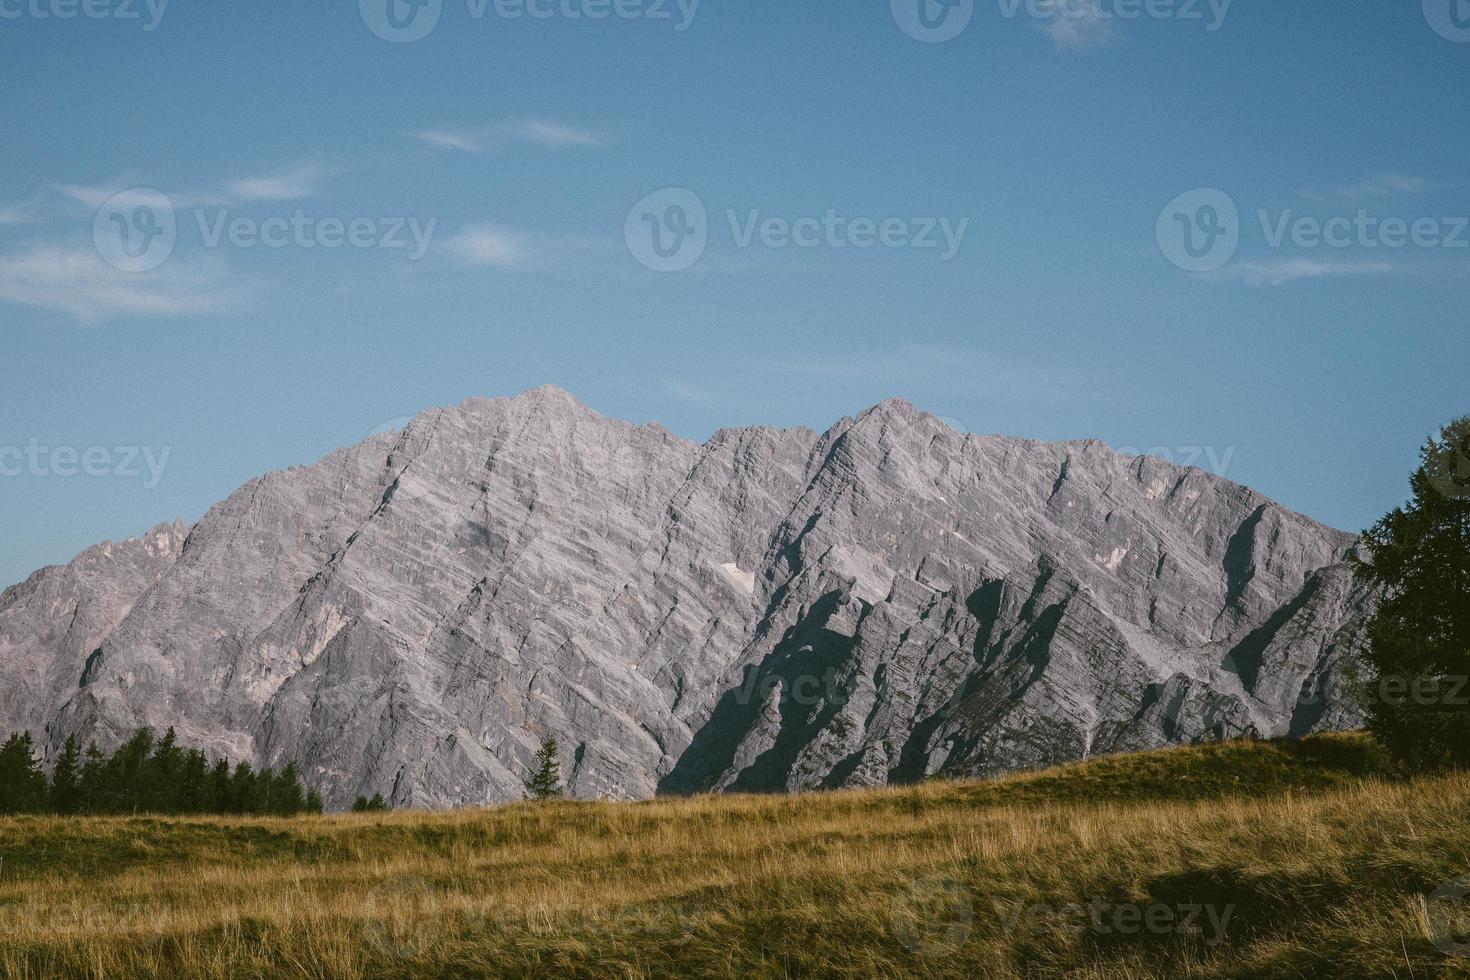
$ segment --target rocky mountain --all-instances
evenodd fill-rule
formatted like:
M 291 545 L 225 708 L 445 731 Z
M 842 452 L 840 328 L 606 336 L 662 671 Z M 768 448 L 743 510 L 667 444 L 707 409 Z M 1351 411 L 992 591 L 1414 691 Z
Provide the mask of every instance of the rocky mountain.
M 826 430 L 723 429 L 703 445 L 599 415 L 550 388 L 425 412 L 403 429 L 246 484 L 191 528 L 166 524 L 135 540 L 92 547 L 67 566 L 44 569 L 0 596 L 0 730 L 31 728 L 53 755 L 68 732 L 111 745 L 139 725 L 176 726 L 182 742 L 260 765 L 296 760 L 333 806 L 377 790 L 400 806 L 439 806 L 516 799 L 543 735 L 560 739 L 568 788 L 579 797 L 635 798 L 707 789 L 772 791 L 909 781 L 934 773 L 989 774 L 1121 750 L 1251 733 L 1281 735 L 1349 727 L 1361 720 L 1338 695 L 1344 669 L 1360 651 L 1368 596 L 1343 564 L 1355 541 L 1232 482 L 1150 457 L 1122 457 L 1096 441 L 1053 444 L 959 433 L 902 401 L 888 401 Z

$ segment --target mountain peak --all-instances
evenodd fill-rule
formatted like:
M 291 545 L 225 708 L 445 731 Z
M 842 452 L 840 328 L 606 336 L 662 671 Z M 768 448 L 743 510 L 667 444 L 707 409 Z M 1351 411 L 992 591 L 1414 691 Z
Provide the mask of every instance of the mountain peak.
M 463 805 L 514 799 L 542 738 L 554 735 L 575 759 L 566 783 L 576 797 L 633 798 L 703 789 L 782 790 L 913 781 L 937 771 L 978 775 L 1193 739 L 1351 727 L 1362 719 L 1329 696 L 1303 707 L 1298 692 L 1340 691 L 1371 604 L 1342 562 L 1342 538 L 1231 484 L 1069 446 L 998 438 L 948 438 L 938 419 L 895 397 L 817 434 L 760 427 L 724 430 L 703 445 L 597 415 L 560 387 L 545 386 L 418 416 L 384 466 L 383 440 L 249 482 L 189 529 L 164 524 L 136 542 L 101 547 L 0 597 L 0 730 L 43 731 L 51 758 L 69 734 L 108 748 L 139 726 L 190 732 L 197 742 L 262 768 L 296 761 L 335 807 L 380 791 L 397 806 Z

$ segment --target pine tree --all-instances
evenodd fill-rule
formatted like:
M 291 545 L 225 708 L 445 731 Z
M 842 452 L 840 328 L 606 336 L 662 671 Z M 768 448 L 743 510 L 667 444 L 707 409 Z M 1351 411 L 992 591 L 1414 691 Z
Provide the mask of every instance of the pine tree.
M 103 778 L 104 812 L 119 813 L 135 813 L 146 810 L 148 764 L 155 743 L 151 729 L 141 728 L 108 759 Z
M 102 813 L 103 799 L 103 784 L 105 773 L 106 760 L 94 742 L 90 742 L 85 753 L 80 780 L 81 813 Z
M 324 803 L 322 798 L 316 790 L 311 790 L 307 794 L 304 804 L 304 808 L 305 812 L 316 814 L 320 814 L 324 812 Z
M 1386 515 L 1362 536 L 1367 558 L 1356 563 L 1360 579 L 1384 590 L 1384 598 L 1368 628 L 1369 650 L 1366 659 L 1374 675 L 1364 690 L 1369 729 L 1397 760 L 1412 769 L 1470 765 L 1470 600 L 1470 419 L 1468 415 L 1449 424 L 1421 449 L 1421 465 L 1410 478 L 1412 501 Z
M 534 760 L 535 770 L 530 780 L 526 782 L 526 799 L 540 801 L 560 798 L 563 794 L 558 757 L 558 745 L 555 738 L 548 738 L 543 743 Z
M 213 807 L 208 759 L 202 751 L 195 749 L 190 749 L 184 755 L 179 778 L 178 806 L 181 813 L 199 813 L 212 811 Z
M 229 780 L 228 797 L 228 812 L 236 814 L 250 814 L 258 812 L 259 794 L 256 775 L 249 763 L 242 761 L 236 765 Z
M 82 811 L 84 803 L 82 787 L 82 761 L 75 735 L 68 735 L 53 771 L 50 793 L 50 808 L 53 812 L 64 815 L 73 815 Z
M 37 813 L 46 810 L 48 791 L 45 776 L 35 755 L 34 744 L 29 732 L 12 734 L 0 748 L 0 813 Z
M 139 790 L 139 808 L 147 812 L 172 814 L 179 812 L 180 781 L 183 765 L 183 752 L 178 748 L 175 730 L 170 726 L 144 765 L 141 775 Z
M 231 775 L 229 761 L 223 758 L 218 760 L 210 772 L 207 793 L 207 810 L 213 813 L 231 813 Z
M 276 778 L 271 797 L 271 812 L 280 815 L 287 816 L 300 813 L 305 806 L 298 770 L 294 762 L 286 764 Z

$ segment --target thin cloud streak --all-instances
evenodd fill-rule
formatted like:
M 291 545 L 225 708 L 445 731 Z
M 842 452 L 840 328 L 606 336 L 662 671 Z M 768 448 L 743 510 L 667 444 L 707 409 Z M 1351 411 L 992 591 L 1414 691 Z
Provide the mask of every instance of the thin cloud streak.
M 109 266 L 92 248 L 47 244 L 12 253 L 0 253 L 0 301 L 67 313 L 88 324 L 118 315 L 180 316 L 219 313 L 233 307 L 240 298 L 238 291 L 228 286 L 214 266 L 187 264 L 177 258 L 149 273 L 128 273 Z
M 1400 271 L 1393 263 L 1374 260 L 1350 261 L 1329 261 L 1299 258 L 1269 261 L 1239 262 L 1222 271 L 1221 277 L 1238 280 L 1253 286 L 1267 285 L 1280 286 L 1304 280 L 1327 278 L 1351 278 L 1387 274 Z
M 533 253 L 525 236 L 513 230 L 489 224 L 479 224 L 466 227 L 444 244 L 449 254 L 465 264 L 473 266 L 513 269 L 523 266 Z
M 1355 203 L 1370 199 L 1406 195 L 1422 192 L 1429 187 L 1428 181 L 1423 178 L 1399 174 L 1383 173 L 1372 178 L 1323 190 L 1303 190 L 1298 192 L 1304 197 L 1319 202 L 1345 201 Z
M 550 119 L 530 119 L 479 128 L 432 127 L 409 134 L 411 138 L 435 148 L 477 154 L 485 154 L 501 151 L 513 145 L 528 145 L 547 149 L 584 148 L 605 146 L 602 136 L 593 131 L 571 126 Z

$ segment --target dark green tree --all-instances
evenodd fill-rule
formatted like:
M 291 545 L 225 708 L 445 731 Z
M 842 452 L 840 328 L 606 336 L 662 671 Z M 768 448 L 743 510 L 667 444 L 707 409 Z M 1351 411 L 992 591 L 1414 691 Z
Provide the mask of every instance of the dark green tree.
M 116 813 L 135 813 L 147 810 L 146 789 L 148 781 L 148 765 L 154 746 L 154 737 L 151 729 L 141 728 L 108 759 L 103 775 L 103 812 Z
M 227 812 L 235 814 L 250 814 L 260 812 L 260 792 L 257 777 L 249 763 L 241 761 L 235 767 L 229 780 Z
M 69 734 L 53 770 L 50 792 L 50 810 L 63 815 L 72 815 L 82 812 L 84 805 L 82 782 L 82 759 L 75 736 Z
M 184 753 L 179 776 L 178 803 L 179 811 L 185 813 L 200 813 L 212 811 L 213 806 L 208 759 L 201 750 L 191 749 Z
M 324 812 L 324 803 L 322 798 L 316 790 L 311 790 L 307 794 L 304 804 L 304 811 L 308 813 L 320 814 Z
M 210 771 L 207 795 L 209 812 L 218 813 L 231 813 L 231 774 L 228 759 L 219 759 Z
M 0 814 L 37 813 L 46 811 L 48 801 L 48 791 L 46 779 L 35 753 L 34 744 L 29 732 L 12 734 L 0 748 Z
M 1397 760 L 1410 769 L 1470 766 L 1470 419 L 1469 415 L 1448 424 L 1421 449 L 1421 464 L 1410 478 L 1412 500 L 1381 518 L 1363 537 L 1364 557 L 1355 563 L 1360 580 L 1382 589 L 1383 599 L 1368 629 L 1367 665 L 1373 675 L 1363 687 L 1370 730 Z
M 558 756 L 558 743 L 554 737 L 545 740 L 533 761 L 534 770 L 531 777 L 526 783 L 526 799 L 540 801 L 560 798 L 564 795 L 561 780 Z
M 107 761 L 94 742 L 88 744 L 84 757 L 80 779 L 81 813 L 95 813 L 102 812 L 103 788 Z
M 294 762 L 285 765 L 275 779 L 271 794 L 270 811 L 275 814 L 285 816 L 293 815 L 301 812 L 305 806 L 304 792 L 300 782 L 299 772 Z
M 174 730 L 171 726 L 157 743 L 142 770 L 139 791 L 139 809 L 153 813 L 178 813 L 180 809 L 181 778 L 184 760 L 183 753 L 177 745 L 177 738 Z
M 381 794 L 376 793 L 370 798 L 363 796 L 357 797 L 352 807 L 352 812 L 383 812 L 388 810 L 389 808 Z

